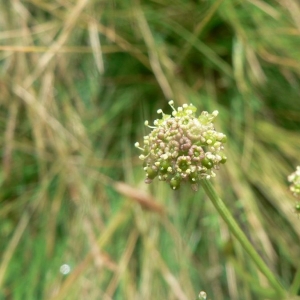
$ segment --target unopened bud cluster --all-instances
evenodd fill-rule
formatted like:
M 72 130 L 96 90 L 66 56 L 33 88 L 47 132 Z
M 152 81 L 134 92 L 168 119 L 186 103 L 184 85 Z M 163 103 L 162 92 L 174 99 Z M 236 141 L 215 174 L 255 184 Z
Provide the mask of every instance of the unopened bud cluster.
M 172 189 L 178 189 L 183 182 L 187 182 L 191 184 L 192 188 L 196 190 L 200 180 L 204 178 L 209 179 L 216 176 L 214 170 L 218 169 L 220 164 L 225 163 L 227 159 L 223 152 L 223 145 L 226 141 L 226 137 L 223 133 L 217 132 L 214 128 L 213 121 L 218 114 L 218 110 L 210 114 L 204 110 L 197 118 L 195 114 L 197 110 L 192 104 L 185 104 L 176 110 L 173 106 L 173 101 L 168 102 L 173 110 L 172 115 L 164 114 L 161 109 L 157 111 L 163 117 L 154 121 L 154 126 L 149 126 L 147 120 L 144 124 L 152 129 L 151 133 L 144 137 L 144 146 L 140 147 L 139 142 L 134 145 L 144 152 L 139 157 L 144 163 L 144 169 L 146 173 L 145 183 L 151 183 L 154 178 L 158 177 L 159 180 L 168 182 Z
M 291 191 L 295 197 L 296 197 L 300 196 L 300 166 L 297 166 L 296 171 L 292 173 L 292 174 L 288 176 L 288 181 L 291 183 L 290 188 Z

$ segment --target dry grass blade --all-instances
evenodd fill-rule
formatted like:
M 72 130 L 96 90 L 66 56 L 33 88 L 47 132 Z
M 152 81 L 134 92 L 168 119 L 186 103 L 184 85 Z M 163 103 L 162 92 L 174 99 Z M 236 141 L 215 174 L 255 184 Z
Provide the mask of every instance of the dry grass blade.
M 35 69 L 30 76 L 28 76 L 24 82 L 24 86 L 27 90 L 33 83 L 43 72 L 49 63 L 53 58 L 59 49 L 60 49 L 70 36 L 71 32 L 76 24 L 76 20 L 80 17 L 79 16 L 82 12 L 89 1 L 87 0 L 79 0 L 74 7 L 68 15 L 68 17 L 65 21 L 64 26 L 57 40 L 50 46 L 48 51 L 40 58 L 38 63 Z
M 167 77 L 166 76 L 162 67 L 158 53 L 157 47 L 154 39 L 146 19 L 139 5 L 136 5 L 136 8 L 134 9 L 134 13 L 142 35 L 148 48 L 148 52 L 150 64 L 157 81 L 161 88 L 164 94 L 167 99 L 172 99 L 174 96 L 174 94 L 171 87 Z
M 30 218 L 30 216 L 26 213 L 24 213 L 17 226 L 11 239 L 9 244 L 8 244 L 6 249 L 2 257 L 2 261 L 0 265 L 0 289 L 3 288 L 3 282 L 5 278 L 5 275 L 11 259 L 26 228 L 29 222 Z
M 64 53 L 72 53 L 89 54 L 94 52 L 93 48 L 92 48 L 88 46 L 63 46 L 59 49 L 49 49 L 49 47 L 43 46 L 25 46 L 5 45 L 0 45 L 0 51 L 11 52 L 32 53 L 42 53 L 47 52 L 55 54 Z M 107 54 L 125 51 L 127 52 L 127 50 L 123 50 L 118 47 L 114 45 L 106 45 L 101 47 L 101 53 Z
M 198 23 L 193 32 L 193 37 L 187 44 L 186 42 L 186 47 L 185 47 L 183 52 L 182 52 L 180 57 L 179 64 L 183 64 L 182 63 L 187 56 L 191 50 L 193 46 L 197 41 L 198 38 L 199 40 L 199 36 L 209 22 L 212 18 L 224 0 L 218 0 L 213 4 L 203 19 Z
M 64 299 L 68 292 L 76 282 L 93 260 L 93 250 L 91 250 L 81 262 L 64 282 L 60 288 L 56 295 L 51 298 L 53 300 L 57 300 Z M 123 223 L 128 217 L 126 210 L 122 210 L 117 214 L 116 214 L 98 240 L 98 246 L 100 249 L 106 245 L 109 241 L 111 237 L 114 233 Z
M 7 123 L 7 127 L 5 133 L 5 145 L 4 152 L 2 160 L 3 160 L 3 167 L 5 175 L 3 176 L 8 177 L 11 170 L 12 157 L 13 145 L 14 138 L 16 127 L 17 121 L 17 117 L 19 106 L 17 102 L 12 102 L 9 107 L 9 111 Z
M 141 205 L 142 208 L 148 210 L 156 212 L 160 214 L 164 214 L 165 212 L 165 208 L 156 201 L 153 197 L 146 193 L 136 188 L 132 187 L 125 183 L 121 182 L 114 182 L 113 186 L 117 192 L 118 191 L 121 194 L 131 199 Z
M 95 20 L 92 20 L 89 25 L 89 30 L 91 45 L 93 52 L 94 57 L 96 65 L 100 74 L 103 74 L 104 72 L 104 67 L 103 58 L 100 40 L 98 32 L 97 22 L 96 24 Z
M 133 230 L 129 236 L 128 238 L 128 242 L 121 258 L 118 264 L 118 267 L 105 292 L 106 296 L 113 297 L 118 286 L 120 279 L 120 278 L 125 272 L 132 257 L 135 246 L 139 235 L 137 231 L 138 230 Z
M 264 49 L 260 49 L 259 54 L 262 58 L 268 62 L 275 64 L 280 66 L 289 67 L 293 69 L 299 73 L 300 65 L 298 61 L 294 59 L 289 58 L 275 55 Z

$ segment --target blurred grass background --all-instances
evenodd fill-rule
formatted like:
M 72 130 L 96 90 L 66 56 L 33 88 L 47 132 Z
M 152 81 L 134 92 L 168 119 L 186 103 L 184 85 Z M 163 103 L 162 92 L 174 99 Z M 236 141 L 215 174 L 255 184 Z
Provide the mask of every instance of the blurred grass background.
M 295 201 L 288 191 L 287 177 L 300 163 L 300 6 L 297 0 L 264 1 L 260 0 L 174 0 L 110 0 L 54 0 L 1 0 L 0 5 L 0 124 L 1 128 L 0 211 L 0 299 L 153 299 L 186 300 L 195 299 L 200 290 L 205 290 L 210 300 L 276 299 L 266 281 L 228 230 L 202 191 L 195 193 L 186 186 L 175 192 L 161 182 L 145 185 L 138 151 L 132 145 L 150 131 L 142 124 L 146 118 L 151 124 L 159 107 L 170 113 L 167 103 L 171 98 L 178 105 L 191 102 L 200 110 L 220 110 L 216 127 L 228 136 L 227 152 L 228 162 L 218 173 L 214 185 L 259 253 L 286 287 L 296 294 L 299 289 L 300 220 L 294 211 Z M 71 272 L 65 275 L 59 271 L 63 263 L 71 266 Z

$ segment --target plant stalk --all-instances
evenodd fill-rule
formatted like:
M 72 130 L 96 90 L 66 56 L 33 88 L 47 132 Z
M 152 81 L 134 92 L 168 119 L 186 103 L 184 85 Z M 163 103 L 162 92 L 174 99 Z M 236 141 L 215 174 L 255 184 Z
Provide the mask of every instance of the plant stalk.
M 250 256 L 258 268 L 266 277 L 269 281 L 270 285 L 275 289 L 278 294 L 278 299 L 282 299 L 286 294 L 286 292 L 282 285 L 274 275 L 262 259 L 249 241 L 248 239 L 237 223 L 221 198 L 219 198 L 213 186 L 209 180 L 203 179 L 201 182 L 203 188 L 217 210 L 229 228 L 232 233 L 238 240 L 242 246 Z

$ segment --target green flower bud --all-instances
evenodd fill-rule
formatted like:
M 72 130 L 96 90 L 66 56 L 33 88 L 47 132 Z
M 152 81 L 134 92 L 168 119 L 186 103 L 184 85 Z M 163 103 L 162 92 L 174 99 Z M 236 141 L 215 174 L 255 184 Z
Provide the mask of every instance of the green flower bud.
M 147 178 L 152 179 L 153 179 L 158 175 L 157 171 L 150 167 L 147 167 L 145 171 L 146 171 L 146 174 Z
M 226 164 L 227 158 L 225 155 L 220 156 L 223 158 L 220 160 L 220 163 L 224 164 L 225 162 Z
M 213 167 L 213 161 L 207 158 L 204 158 L 202 161 L 202 165 L 207 168 L 210 169 Z
M 180 177 L 179 179 L 176 175 L 176 177 L 171 178 L 170 183 L 170 187 L 174 190 L 176 190 L 180 188 L 180 182 L 181 184 Z

